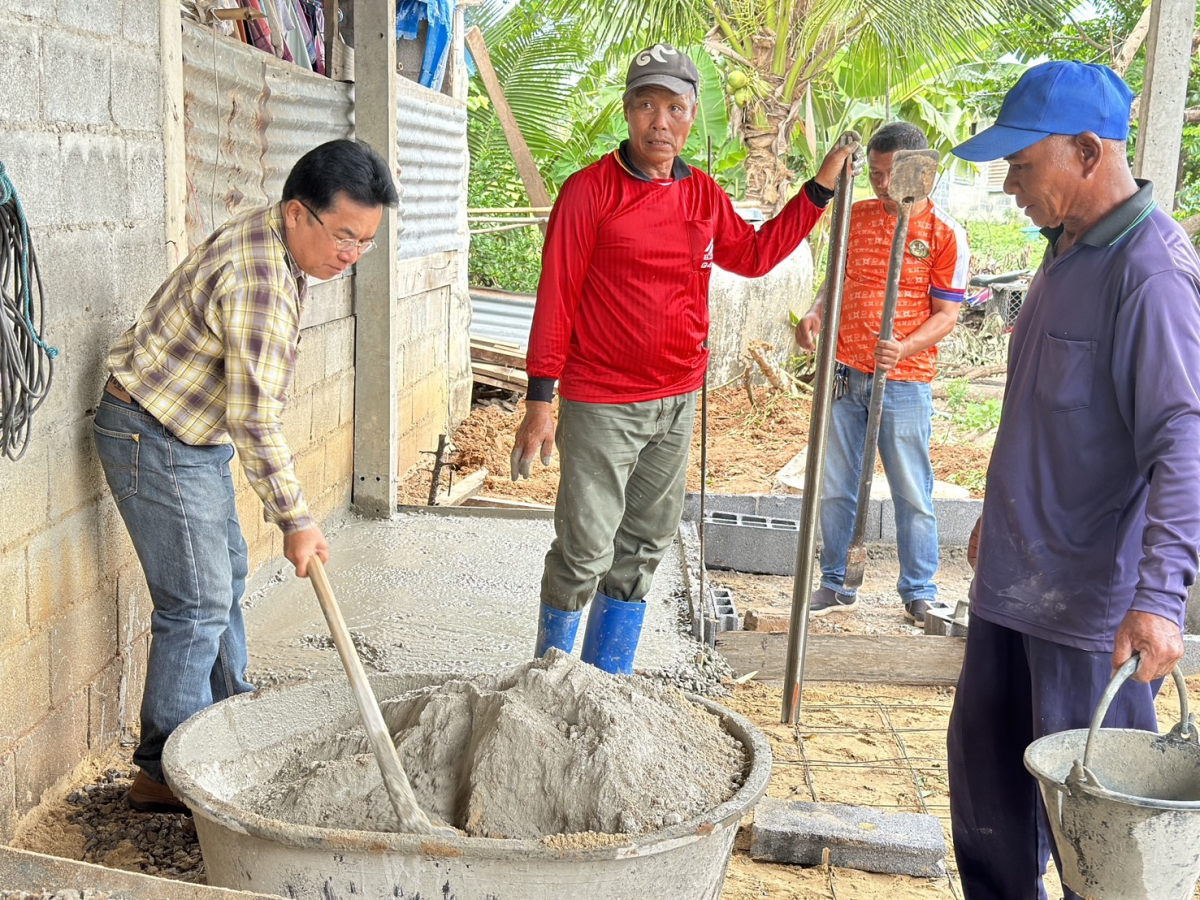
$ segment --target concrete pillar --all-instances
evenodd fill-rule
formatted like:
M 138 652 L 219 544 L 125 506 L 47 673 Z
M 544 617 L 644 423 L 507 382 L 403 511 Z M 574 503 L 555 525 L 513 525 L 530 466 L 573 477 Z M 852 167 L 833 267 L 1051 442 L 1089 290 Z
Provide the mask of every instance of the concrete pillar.
M 173 270 L 187 255 L 189 250 L 186 223 L 188 188 L 186 169 L 186 141 L 184 123 L 183 59 L 181 37 L 182 29 L 179 5 L 175 0 L 160 0 L 160 55 L 162 98 L 162 128 L 164 152 L 166 243 L 168 251 L 167 271 Z
M 1153 0 L 1146 50 L 1145 76 L 1139 111 L 1139 125 L 1133 171 L 1136 176 L 1149 179 L 1154 183 L 1156 200 L 1164 209 L 1171 210 L 1175 193 L 1196 5 L 1196 0 Z
M 357 263 L 355 277 L 355 311 L 356 315 L 354 457 L 352 504 L 363 515 L 386 519 L 395 510 L 398 485 L 398 365 L 397 254 L 399 210 L 385 209 L 376 237 L 377 248 Z M 393 177 L 397 169 L 396 125 L 396 0 L 381 0 L 357 5 L 355 21 L 355 108 L 356 136 L 370 144 L 387 161 Z

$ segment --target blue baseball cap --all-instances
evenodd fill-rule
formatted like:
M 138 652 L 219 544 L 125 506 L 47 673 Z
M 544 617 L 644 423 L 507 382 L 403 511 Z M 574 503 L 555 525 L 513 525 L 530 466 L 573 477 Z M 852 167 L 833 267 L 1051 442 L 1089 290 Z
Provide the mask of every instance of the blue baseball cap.
M 1009 156 L 1053 134 L 1074 135 L 1091 131 L 1102 139 L 1127 140 L 1129 132 L 1129 118 L 1133 93 L 1115 72 L 1107 66 L 1070 61 L 1049 61 L 1028 69 L 1006 95 L 995 124 L 950 151 L 962 159 L 977 162 L 989 161 Z

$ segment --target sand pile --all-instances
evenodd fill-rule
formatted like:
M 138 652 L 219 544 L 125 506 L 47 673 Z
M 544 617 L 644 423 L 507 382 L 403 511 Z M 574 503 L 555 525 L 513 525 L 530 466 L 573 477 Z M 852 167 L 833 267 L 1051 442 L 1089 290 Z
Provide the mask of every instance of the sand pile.
M 717 718 L 687 700 L 683 694 L 637 677 L 615 678 L 556 650 L 543 659 L 526 663 L 496 675 L 452 681 L 383 702 L 383 713 L 419 803 L 426 812 L 477 837 L 533 838 L 583 832 L 637 834 L 680 823 L 713 808 L 733 795 L 742 782 L 747 761 L 742 746 L 725 732 Z M 356 732 L 315 737 L 271 779 L 241 794 L 235 803 L 264 815 L 297 824 L 361 830 L 394 831 L 398 826 L 364 733 Z

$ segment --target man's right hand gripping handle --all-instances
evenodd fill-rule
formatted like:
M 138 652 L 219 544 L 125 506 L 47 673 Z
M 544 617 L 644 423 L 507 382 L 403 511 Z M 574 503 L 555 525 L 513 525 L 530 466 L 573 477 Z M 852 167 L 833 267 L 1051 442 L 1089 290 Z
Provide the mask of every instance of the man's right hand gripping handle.
M 555 425 L 551 411 L 551 403 L 543 401 L 527 401 L 525 416 L 515 436 L 513 449 L 510 460 L 511 466 L 511 478 L 515 482 L 523 478 L 531 478 L 533 461 L 539 455 L 544 466 L 550 465 L 554 444 Z

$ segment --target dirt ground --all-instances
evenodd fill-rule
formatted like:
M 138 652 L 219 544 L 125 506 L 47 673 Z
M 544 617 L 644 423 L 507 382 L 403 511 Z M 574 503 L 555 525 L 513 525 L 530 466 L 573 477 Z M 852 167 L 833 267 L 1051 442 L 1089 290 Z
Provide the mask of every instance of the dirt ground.
M 811 394 L 789 397 L 765 386 L 753 386 L 754 404 L 740 383 L 709 391 L 707 489 L 715 493 L 771 493 L 778 473 L 797 452 L 807 445 Z M 510 456 L 513 440 L 524 413 L 524 403 L 518 396 L 491 391 L 481 404 L 478 400 L 471 413 L 450 438 L 455 450 L 448 457 L 454 475 L 442 474 L 442 489 L 447 489 L 452 476 L 455 482 L 485 466 L 489 471 L 481 496 L 552 505 L 558 481 L 558 454 L 547 468 L 536 462 L 532 478 L 515 483 L 510 478 Z M 990 435 L 977 436 L 955 432 L 939 419 L 930 450 L 936 480 L 981 484 L 990 454 Z M 399 503 L 423 505 L 428 499 L 433 462 L 431 453 L 404 476 L 399 492 Z M 688 476 L 688 490 L 697 491 L 700 485 L 700 410 L 697 411 Z M 972 496 L 983 496 L 979 490 L 972 490 Z

